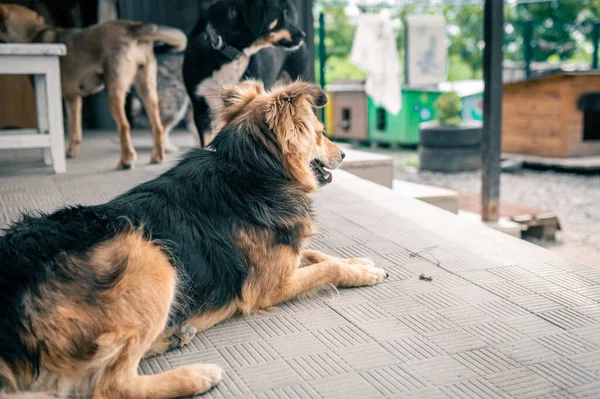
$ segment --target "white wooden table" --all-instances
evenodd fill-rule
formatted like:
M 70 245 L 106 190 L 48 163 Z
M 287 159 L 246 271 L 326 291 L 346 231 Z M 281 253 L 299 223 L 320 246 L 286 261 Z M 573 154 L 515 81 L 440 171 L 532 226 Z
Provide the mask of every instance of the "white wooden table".
M 0 150 L 7 149 L 41 148 L 43 160 L 46 165 L 52 165 L 55 173 L 64 173 L 66 168 L 60 75 L 59 56 L 66 56 L 66 46 L 61 44 L 0 44 L 0 74 L 34 75 L 34 81 L 36 97 L 37 129 L 20 129 L 0 131 Z M 11 101 L 10 96 L 5 93 L 0 93 L 0 108 L 4 102 Z

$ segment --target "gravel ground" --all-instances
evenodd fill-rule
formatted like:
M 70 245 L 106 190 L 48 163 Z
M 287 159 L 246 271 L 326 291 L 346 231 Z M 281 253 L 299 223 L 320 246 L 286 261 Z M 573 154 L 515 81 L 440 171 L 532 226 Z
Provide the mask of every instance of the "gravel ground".
M 503 173 L 501 179 L 501 200 L 525 205 L 557 213 L 563 229 L 558 235 L 556 242 L 536 241 L 536 244 L 543 246 L 552 251 L 590 265 L 600 266 L 600 175 L 586 175 L 522 169 L 516 172 Z M 376 151 L 394 156 L 395 162 L 395 178 L 412 182 L 449 188 L 472 193 L 480 193 L 481 177 L 480 172 L 473 172 L 453 174 L 444 174 L 418 171 L 415 167 L 418 161 L 414 152 L 392 152 L 385 150 Z

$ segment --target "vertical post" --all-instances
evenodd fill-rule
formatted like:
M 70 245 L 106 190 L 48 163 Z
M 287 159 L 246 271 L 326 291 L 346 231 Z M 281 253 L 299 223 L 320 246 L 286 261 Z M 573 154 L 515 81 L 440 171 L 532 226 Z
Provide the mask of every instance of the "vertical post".
M 593 50 L 592 69 L 598 69 L 598 57 L 600 37 L 600 23 L 598 22 L 594 22 L 593 26 L 592 37 L 593 35 L 592 41 L 593 39 Z
M 533 29 L 533 20 L 526 20 L 524 23 L 523 41 L 524 49 L 525 74 L 528 80 L 531 76 L 531 71 L 532 51 Z
M 323 89 L 326 85 L 325 75 L 326 53 L 325 36 L 326 38 L 325 25 L 325 16 L 323 12 L 320 12 L 319 17 L 319 57 L 320 79 L 320 84 Z M 322 116 L 322 122 L 325 123 L 325 108 L 321 110 Z
M 484 82 L 484 116 L 482 140 L 482 221 L 495 222 L 499 220 L 500 163 L 503 85 L 502 77 L 503 73 L 504 13 L 504 2 L 500 0 L 485 0 L 484 13 L 484 33 L 485 47 L 483 56 Z
M 308 67 L 306 73 L 303 78 L 313 82 L 315 81 L 315 27 L 313 11 L 313 1 L 303 0 L 294 0 L 299 13 L 299 18 L 300 26 L 306 34 L 306 38 L 305 41 L 308 54 Z
M 409 30 L 408 23 L 407 19 L 404 19 L 403 23 L 404 27 L 404 44 L 403 42 L 404 48 L 404 82 L 402 82 L 406 85 L 410 85 L 409 72 Z

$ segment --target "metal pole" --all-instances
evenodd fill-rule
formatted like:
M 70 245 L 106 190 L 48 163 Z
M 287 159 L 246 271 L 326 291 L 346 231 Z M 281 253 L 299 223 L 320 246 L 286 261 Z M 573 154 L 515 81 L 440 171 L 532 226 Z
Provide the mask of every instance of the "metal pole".
M 524 24 L 524 34 L 523 32 L 524 40 L 523 38 L 524 50 L 525 74 L 528 80 L 531 76 L 531 71 L 532 51 L 533 29 L 533 20 L 526 20 Z
M 592 69 L 598 69 L 598 56 L 600 37 L 600 23 L 596 21 L 593 25 L 593 29 L 592 33 L 593 37 L 593 50 Z
M 320 78 L 320 84 L 323 89 L 326 85 L 325 74 L 326 52 L 325 38 L 326 36 L 325 27 L 325 16 L 323 12 L 320 12 L 319 17 L 319 56 Z M 325 111 L 324 107 L 321 111 L 322 115 L 322 122 L 325 123 Z
M 485 45 L 483 57 L 484 91 L 484 116 L 482 140 L 482 221 L 495 222 L 499 220 L 500 165 L 503 85 L 502 77 L 503 73 L 504 13 L 504 0 L 486 0 L 484 8 L 484 35 Z

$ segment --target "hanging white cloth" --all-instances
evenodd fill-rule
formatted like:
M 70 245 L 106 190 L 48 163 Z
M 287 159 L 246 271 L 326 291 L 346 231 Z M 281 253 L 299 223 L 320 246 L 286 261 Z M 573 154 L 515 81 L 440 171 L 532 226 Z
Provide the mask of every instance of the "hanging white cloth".
M 383 106 L 389 113 L 396 114 L 401 110 L 400 63 L 394 29 L 390 17 L 386 15 L 372 14 L 361 14 L 358 18 L 356 31 L 350 56 L 350 61 L 367 74 L 367 80 L 365 86 L 365 91 L 373 100 L 376 106 Z

